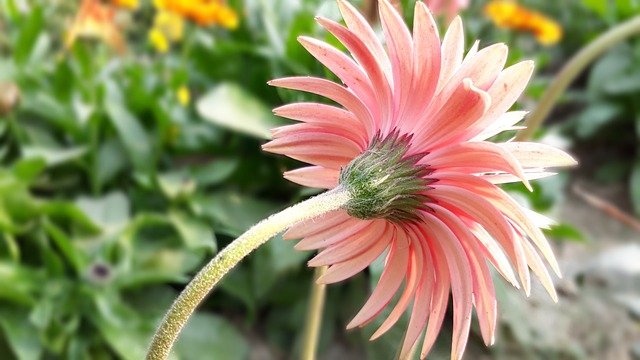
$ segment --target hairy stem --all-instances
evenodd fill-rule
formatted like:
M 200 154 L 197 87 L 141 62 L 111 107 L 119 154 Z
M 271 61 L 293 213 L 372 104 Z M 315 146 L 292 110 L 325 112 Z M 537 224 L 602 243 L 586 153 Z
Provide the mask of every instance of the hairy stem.
M 516 141 L 523 141 L 530 140 L 534 133 L 548 115 L 558 99 L 575 78 L 581 73 L 583 69 L 600 55 L 610 48 L 631 36 L 640 32 L 640 16 L 637 16 L 613 28 L 601 35 L 585 47 L 575 55 L 565 65 L 548 88 L 537 106 L 526 119 L 524 123 L 525 129 L 520 130 L 516 136 Z
M 322 266 L 315 269 L 310 298 L 305 327 L 303 346 L 302 354 L 301 358 L 304 360 L 315 360 L 316 356 L 317 348 L 321 326 L 321 321 L 324 308 L 326 289 L 326 284 L 317 283 L 317 281 L 326 271 L 328 267 L 326 266 Z
M 154 335 L 146 357 L 147 360 L 163 360 L 167 358 L 178 335 L 190 316 L 205 297 L 220 280 L 226 274 L 246 256 L 258 247 L 277 234 L 298 222 L 308 220 L 340 208 L 350 200 L 350 194 L 341 187 L 332 190 L 295 205 L 275 214 L 255 225 L 217 254 L 195 277 L 187 286 L 173 304 Z

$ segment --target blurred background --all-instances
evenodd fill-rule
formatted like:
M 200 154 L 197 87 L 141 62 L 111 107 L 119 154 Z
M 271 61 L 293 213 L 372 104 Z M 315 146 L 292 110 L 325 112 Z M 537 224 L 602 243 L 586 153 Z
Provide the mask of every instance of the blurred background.
M 255 222 L 318 191 L 282 180 L 281 172 L 301 166 L 297 161 L 261 152 L 260 147 L 270 136 L 269 129 L 287 122 L 272 115 L 271 108 L 291 101 L 327 101 L 304 93 L 270 88 L 265 82 L 280 76 L 307 75 L 334 77 L 298 44 L 295 37 L 305 34 L 339 45 L 312 20 L 316 15 L 340 20 L 336 3 L 329 0 L 238 0 L 220 1 L 124 0 L 0 0 L 0 360 L 81 359 L 142 359 L 155 326 L 183 286 L 206 261 Z M 640 36 L 615 46 L 582 72 L 534 138 L 569 150 L 579 161 L 581 167 L 535 183 L 534 194 L 517 185 L 505 188 L 520 201 L 560 222 L 548 233 L 565 275 L 556 281 L 561 300 L 555 305 L 536 282 L 530 298 L 496 279 L 500 318 L 496 345 L 486 349 L 474 322 L 465 359 L 640 359 L 640 66 Z M 298 359 L 312 272 L 305 264 L 312 253 L 293 251 L 293 243 L 277 238 L 263 246 L 226 277 L 185 328 L 174 351 L 174 359 Z M 527 58 L 536 60 L 536 74 L 516 107 L 531 111 L 563 65 L 584 46 L 606 30 L 640 14 L 640 2 L 633 0 L 512 1 L 509 10 L 495 1 L 473 0 L 463 14 L 468 47 L 478 38 L 482 46 L 501 41 L 510 46 L 509 65 Z M 320 359 L 393 359 L 398 350 L 408 319 L 375 342 L 368 342 L 376 324 L 352 332 L 343 329 L 368 296 L 381 271 L 381 262 L 354 278 L 329 287 L 319 347 Z M 450 312 L 431 359 L 449 359 L 451 316 Z M 375 1 L 363 0 L 353 2 L 375 22 Z M 412 24 L 413 0 L 399 1 L 408 23 Z M 438 19 L 442 34 L 447 24 L 446 14 Z

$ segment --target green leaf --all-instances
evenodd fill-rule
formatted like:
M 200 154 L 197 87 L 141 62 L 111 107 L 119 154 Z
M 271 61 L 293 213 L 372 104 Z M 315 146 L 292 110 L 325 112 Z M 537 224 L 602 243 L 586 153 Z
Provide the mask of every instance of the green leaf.
M 598 15 L 603 19 L 606 18 L 608 10 L 608 5 L 609 1 L 597 0 L 582 0 L 582 3 L 588 8 L 594 12 Z
M 185 326 L 175 346 L 175 352 L 177 355 L 177 360 L 200 360 L 204 358 L 210 359 L 231 360 L 243 360 L 248 358 L 249 354 L 249 345 L 242 335 L 230 324 L 222 318 L 212 314 L 203 313 L 199 312 L 194 314 Z
M 169 214 L 169 218 L 183 241 L 187 248 L 193 250 L 205 249 L 212 252 L 215 252 L 216 248 L 215 236 L 209 225 L 203 222 L 182 212 L 173 211 Z
M 97 155 L 95 171 L 96 180 L 100 188 L 113 179 L 119 172 L 123 170 L 126 164 L 126 154 L 120 142 L 116 139 L 109 139 L 101 144 Z
M 33 294 L 38 287 L 41 286 L 41 280 L 37 273 L 34 272 L 27 268 L 23 267 L 18 264 L 6 262 L 0 262 L 0 299 L 5 299 L 16 303 L 30 305 L 34 303 Z
M 20 180 L 26 183 L 30 183 L 45 169 L 46 163 L 44 159 L 40 158 L 32 158 L 28 159 L 22 159 L 15 163 L 12 167 L 13 174 Z
M 57 226 L 49 221 L 45 221 L 43 226 L 59 250 L 70 264 L 71 264 L 78 275 L 89 264 L 83 257 L 83 253 L 76 249 L 71 239 Z
M 568 240 L 572 240 L 578 242 L 586 242 L 586 238 L 584 234 L 578 229 L 568 224 L 563 223 L 551 227 L 551 229 L 543 229 L 544 234 L 548 237 L 556 239 Z
M 43 27 L 43 12 L 41 6 L 34 6 L 23 24 L 21 24 L 18 38 L 15 42 L 15 47 L 13 52 L 14 60 L 19 64 L 25 64 L 29 59 Z
M 163 194 L 169 198 L 174 200 L 178 198 L 190 195 L 196 190 L 196 183 L 191 178 L 190 174 L 186 170 L 182 169 L 161 174 L 157 176 L 158 185 Z
M 191 172 L 191 178 L 198 183 L 199 186 L 207 186 L 219 184 L 225 180 L 235 171 L 239 164 L 239 160 L 235 158 L 221 158 L 223 159 L 218 159 L 207 164 L 193 168 Z
M 141 125 L 139 120 L 125 108 L 124 104 L 119 100 L 120 94 L 115 84 L 107 85 L 107 97 L 105 100 L 105 108 L 109 117 L 132 160 L 136 169 L 145 172 L 150 172 L 154 167 L 154 158 L 150 141 L 145 130 Z
M 637 159 L 633 167 L 629 182 L 632 203 L 633 203 L 634 210 L 636 214 L 640 214 L 640 159 Z
M 119 229 L 128 223 L 130 215 L 130 205 L 126 196 L 120 192 L 114 192 L 99 198 L 80 197 L 76 201 L 76 206 L 80 209 L 96 224 L 104 228 L 108 228 Z
M 294 241 L 283 240 L 282 236 L 278 235 L 257 249 L 252 264 L 252 270 L 253 292 L 256 299 L 262 299 L 271 289 L 275 282 L 287 272 L 301 267 L 306 258 L 309 257 L 310 252 L 298 251 L 294 249 Z
M 34 325 L 29 321 L 28 312 L 26 309 L 20 307 L 3 305 L 0 309 L 0 324 L 7 340 L 16 356 L 17 360 L 40 360 L 44 349 L 40 341 L 38 332 Z
M 270 129 L 282 125 L 282 121 L 278 120 L 272 113 L 270 109 L 259 99 L 247 92 L 237 84 L 229 83 L 222 83 L 211 90 L 203 96 L 197 101 L 196 108 L 199 114 L 205 119 L 222 127 L 263 139 L 271 139 Z
M 609 81 L 603 84 L 603 89 L 607 94 L 614 95 L 621 95 L 635 93 L 640 90 L 640 71 L 637 71 L 630 74 L 626 74 L 623 76 L 618 78 L 613 81 Z
M 22 149 L 22 154 L 23 158 L 28 159 L 41 158 L 46 162 L 47 166 L 53 166 L 77 159 L 85 155 L 88 149 L 83 146 L 61 149 L 43 147 L 23 146 Z
M 578 118 L 578 124 L 577 133 L 580 138 L 588 138 L 594 135 L 600 128 L 620 114 L 623 111 L 620 107 L 614 104 L 606 102 L 596 102 L 589 105 Z

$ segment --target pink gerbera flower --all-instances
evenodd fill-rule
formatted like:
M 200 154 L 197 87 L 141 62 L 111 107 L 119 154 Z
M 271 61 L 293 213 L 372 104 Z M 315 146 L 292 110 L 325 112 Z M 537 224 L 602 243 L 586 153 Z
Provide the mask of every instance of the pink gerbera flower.
M 302 122 L 273 129 L 274 140 L 264 145 L 265 150 L 285 155 L 314 165 L 284 173 L 287 179 L 306 186 L 330 189 L 342 186 L 353 198 L 344 209 L 327 214 L 314 221 L 293 226 L 284 236 L 291 239 L 304 238 L 295 246 L 302 250 L 322 249 L 308 264 L 312 266 L 331 265 L 320 282 L 333 283 L 346 279 L 363 270 L 387 250 L 385 268 L 375 291 L 347 327 L 362 326 L 381 313 L 399 290 L 399 301 L 373 337 L 386 333 L 413 301 L 410 322 L 400 356 L 406 357 L 426 327 L 421 356 L 426 356 L 434 342 L 443 321 L 451 288 L 454 311 L 452 358 L 461 358 L 466 344 L 474 305 L 485 343 L 493 344 L 496 321 L 496 297 L 486 258 L 510 283 L 530 293 L 530 268 L 555 300 L 556 294 L 542 256 L 557 274 L 559 269 L 551 249 L 539 228 L 547 224 L 547 219 L 522 207 L 495 184 L 521 181 L 529 188 L 529 180 L 551 175 L 543 167 L 572 165 L 576 162 L 562 151 L 542 144 L 520 142 L 492 143 L 484 140 L 513 126 L 525 115 L 522 111 L 506 112 L 515 102 L 531 76 L 533 65 L 529 60 L 504 69 L 508 48 L 502 43 L 479 50 L 477 41 L 463 58 L 464 41 L 461 20 L 455 18 L 441 43 L 433 16 L 422 2 L 416 2 L 413 37 L 400 16 L 388 2 L 380 1 L 380 16 L 386 42 L 386 49 L 361 15 L 347 2 L 338 0 L 347 27 L 320 17 L 317 21 L 343 43 L 351 57 L 322 41 L 306 37 L 299 37 L 301 44 L 339 78 L 345 85 L 314 77 L 298 77 L 273 80 L 271 85 L 314 93 L 329 98 L 342 106 L 313 103 L 293 103 L 276 109 L 275 114 Z
M 440 15 L 446 15 L 447 19 L 451 20 L 462 10 L 467 8 L 469 4 L 469 0 L 426 0 L 426 3 L 431 11 L 435 14 Z

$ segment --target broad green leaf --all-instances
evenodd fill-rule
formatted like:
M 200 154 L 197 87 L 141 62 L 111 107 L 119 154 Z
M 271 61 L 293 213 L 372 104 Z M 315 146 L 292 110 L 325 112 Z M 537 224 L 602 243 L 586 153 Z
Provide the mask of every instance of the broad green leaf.
M 175 346 L 175 351 L 177 360 L 200 360 L 204 358 L 208 359 L 233 360 L 241 360 L 248 359 L 249 353 L 249 344 L 239 332 L 229 323 L 221 317 L 209 313 L 198 312 L 193 315 L 187 323 Z
M 275 282 L 287 272 L 301 267 L 305 259 L 309 257 L 311 252 L 298 251 L 293 248 L 296 242 L 292 241 L 283 240 L 282 236 L 278 235 L 257 249 L 252 263 L 253 291 L 257 299 L 262 299 L 272 287 Z
M 579 242 L 586 242 L 585 235 L 581 231 L 574 227 L 568 224 L 563 223 L 554 226 L 550 229 L 543 229 L 543 231 L 547 237 L 564 240 L 569 240 Z
M 582 0 L 582 3 L 588 8 L 597 14 L 603 19 L 607 18 L 608 9 L 608 5 L 609 1 L 605 0 Z
M 44 350 L 39 338 L 39 333 L 32 323 L 28 319 L 28 311 L 24 308 L 13 306 L 4 306 L 0 308 L 0 325 L 9 344 L 18 360 L 40 360 Z
M 604 91 L 608 94 L 613 95 L 622 95 L 626 94 L 637 93 L 640 89 L 640 71 L 637 71 L 630 74 L 626 74 L 623 76 L 618 78 L 614 81 L 610 81 L 606 82 L 603 86 Z
M 48 234 L 55 244 L 58 249 L 63 255 L 69 263 L 73 266 L 75 271 L 79 274 L 87 265 L 87 261 L 83 257 L 83 253 L 77 250 L 71 239 L 58 227 L 54 224 L 45 220 L 44 227 Z
M 14 60 L 19 64 L 25 64 L 29 59 L 43 27 L 43 12 L 41 6 L 34 6 L 20 27 L 18 38 L 15 43 L 15 47 L 13 53 Z
M 29 305 L 33 304 L 34 300 L 33 296 L 35 291 L 41 284 L 41 278 L 37 273 L 16 263 L 4 262 L 0 262 L 0 299 L 4 299 L 15 303 Z
M 98 151 L 95 168 L 95 176 L 99 187 L 102 187 L 114 178 L 119 172 L 123 170 L 126 164 L 126 154 L 120 142 L 116 139 L 110 139 L 102 142 Z
M 235 158 L 221 158 L 201 166 L 193 167 L 191 171 L 191 178 L 201 186 L 207 186 L 219 184 L 225 180 L 235 171 L 239 164 L 239 160 Z
M 130 205 L 126 196 L 120 192 L 114 192 L 99 198 L 80 197 L 76 201 L 76 206 L 82 210 L 94 223 L 104 228 L 120 228 L 129 222 L 130 212 Z
M 169 214 L 169 218 L 183 241 L 187 248 L 192 250 L 205 249 L 208 251 L 214 252 L 216 248 L 215 236 L 209 225 L 193 217 L 181 212 L 174 211 Z
M 92 233 L 96 233 L 100 231 L 100 226 L 91 219 L 84 211 L 73 203 L 62 201 L 47 201 L 42 204 L 42 212 L 56 220 L 61 219 L 72 221 L 74 225 L 78 225 L 82 229 Z
M 31 183 L 44 169 L 47 163 L 41 158 L 29 158 L 27 159 L 23 159 L 13 164 L 12 169 L 13 174 L 20 180 L 26 183 Z
M 161 174 L 157 176 L 158 185 L 161 191 L 170 199 L 175 199 L 192 194 L 196 188 L 196 183 L 191 178 L 190 174 L 186 170 L 182 169 Z
M 251 271 L 248 266 L 243 266 L 242 264 L 236 267 L 226 274 L 220 282 L 219 287 L 220 289 L 242 301 L 249 311 L 251 315 L 255 314 L 256 308 L 257 306 L 254 291 Z
M 633 166 L 632 171 L 629 182 L 631 198 L 633 205 L 636 214 L 640 214 L 640 160 L 638 158 Z
M 28 159 L 41 158 L 45 160 L 47 166 L 53 166 L 77 159 L 85 155 L 88 149 L 83 146 L 74 147 L 65 149 L 48 148 L 42 147 L 22 146 L 22 154 L 23 158 Z
M 600 128 L 620 114 L 622 110 L 620 107 L 614 104 L 606 102 L 597 102 L 591 104 L 583 111 L 578 120 L 578 124 L 577 133 L 580 138 L 587 138 L 593 136 Z
M 223 127 L 259 138 L 266 139 L 271 139 L 270 129 L 278 126 L 283 123 L 274 116 L 271 111 L 262 101 L 246 91 L 237 84 L 229 83 L 222 83 L 211 90 L 203 96 L 197 101 L 196 108 L 199 114 L 205 119 Z
M 113 93 L 118 91 L 115 84 L 111 84 L 108 88 L 107 97 L 105 100 L 105 108 L 111 121 L 118 133 L 137 170 L 148 172 L 152 170 L 154 165 L 154 158 L 149 137 L 137 118 L 125 108 L 123 103 L 119 99 L 119 93 Z

